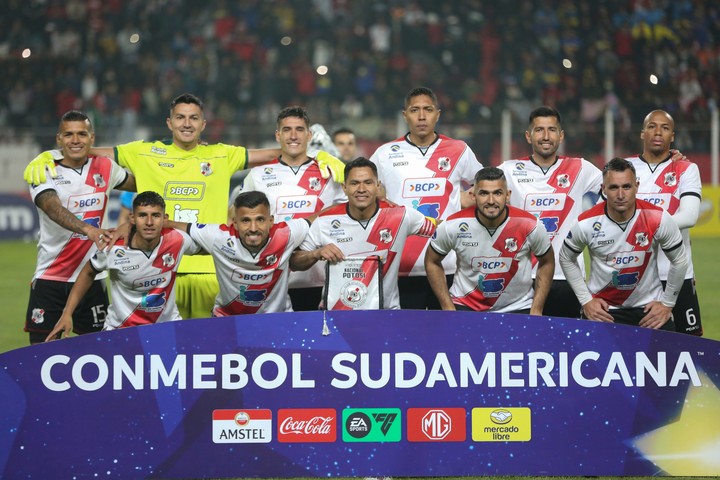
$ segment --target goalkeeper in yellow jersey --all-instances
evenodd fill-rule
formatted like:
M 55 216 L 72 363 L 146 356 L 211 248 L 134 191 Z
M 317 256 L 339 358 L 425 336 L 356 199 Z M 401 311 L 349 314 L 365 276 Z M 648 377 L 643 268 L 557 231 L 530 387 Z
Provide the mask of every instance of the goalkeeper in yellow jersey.
M 231 176 L 237 171 L 269 162 L 280 154 L 279 149 L 248 150 L 244 147 L 221 144 L 204 145 L 200 143 L 200 136 L 206 126 L 202 100 L 191 94 L 182 94 L 172 101 L 167 125 L 172 134 L 172 141 L 137 141 L 110 148 L 94 148 L 91 153 L 112 158 L 136 177 L 138 191 L 154 191 L 162 195 L 166 203 L 166 212 L 171 220 L 180 222 L 217 224 L 226 222 Z M 219 289 L 212 257 L 205 255 L 183 257 L 178 272 L 176 289 L 178 306 L 182 318 L 200 318 L 209 317 Z M 44 152 L 31 162 L 25 170 L 25 180 L 33 185 L 44 181 L 46 168 L 55 176 L 53 152 Z M 329 155 L 317 155 L 326 176 L 332 174 L 338 182 L 342 182 L 343 163 Z

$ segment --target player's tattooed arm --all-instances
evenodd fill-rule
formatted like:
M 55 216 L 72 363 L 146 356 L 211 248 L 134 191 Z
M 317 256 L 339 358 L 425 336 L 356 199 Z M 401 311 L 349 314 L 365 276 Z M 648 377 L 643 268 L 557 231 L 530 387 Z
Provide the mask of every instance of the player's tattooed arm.
M 62 204 L 56 192 L 52 190 L 48 190 L 39 194 L 35 200 L 36 205 L 52 220 L 59 225 L 66 229 L 87 237 L 97 245 L 99 249 L 107 247 L 107 242 L 112 236 L 110 231 L 94 227 L 91 225 L 82 221 L 66 208 Z

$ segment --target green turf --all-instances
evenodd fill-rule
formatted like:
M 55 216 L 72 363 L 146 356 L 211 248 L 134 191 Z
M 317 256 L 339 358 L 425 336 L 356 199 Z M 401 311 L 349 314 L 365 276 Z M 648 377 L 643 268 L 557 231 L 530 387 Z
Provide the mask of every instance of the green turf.
M 22 330 L 29 291 L 29 283 L 33 272 L 36 252 L 35 244 L 19 242 L 4 242 L 1 244 L 3 253 L 0 259 L 0 289 L 2 313 L 0 313 L 0 353 L 28 345 L 27 334 Z M 717 252 L 719 239 L 709 238 L 693 239 L 693 251 L 698 293 L 700 301 L 705 337 L 711 339 L 720 340 L 720 295 L 716 292 L 720 292 L 720 256 Z

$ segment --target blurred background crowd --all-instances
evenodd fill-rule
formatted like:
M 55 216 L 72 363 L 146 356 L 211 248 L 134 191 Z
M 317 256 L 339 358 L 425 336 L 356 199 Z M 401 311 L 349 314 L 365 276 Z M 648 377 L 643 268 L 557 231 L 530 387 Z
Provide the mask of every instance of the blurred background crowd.
M 720 89 L 720 2 L 709 0 L 606 0 L 587 2 L 568 0 L 451 1 L 423 0 L 352 1 L 348 0 L 4 0 L 5 10 L 0 20 L 0 138 L 42 135 L 41 145 L 50 144 L 60 115 L 71 108 L 91 113 L 102 145 L 167 136 L 164 121 L 170 100 L 181 92 L 193 92 L 205 100 L 208 123 L 205 140 L 256 146 L 273 141 L 274 119 L 281 107 L 298 103 L 310 109 L 311 121 L 325 124 L 329 130 L 351 125 L 363 142 L 382 142 L 395 135 L 404 95 L 413 86 L 428 85 L 438 94 L 443 110 L 439 130 L 467 140 L 483 164 L 496 163 L 500 113 L 511 111 L 519 133 L 525 129 L 528 111 L 542 103 L 557 107 L 564 116 L 566 150 L 590 157 L 601 152 L 604 111 L 610 108 L 618 128 L 620 148 L 634 153 L 639 147 L 638 134 L 643 116 L 654 108 L 664 108 L 676 118 L 676 146 L 688 151 L 709 149 L 708 119 Z

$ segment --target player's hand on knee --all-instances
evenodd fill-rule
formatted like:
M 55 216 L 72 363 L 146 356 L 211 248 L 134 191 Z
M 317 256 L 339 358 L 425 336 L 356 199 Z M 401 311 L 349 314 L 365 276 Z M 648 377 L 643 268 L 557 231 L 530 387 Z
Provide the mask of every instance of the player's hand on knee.
M 582 306 L 585 317 L 592 320 L 607 322 L 614 322 L 614 319 L 609 312 L 609 305 L 602 298 L 594 298 Z
M 670 320 L 672 313 L 672 308 L 665 305 L 661 302 L 657 301 L 653 301 L 646 305 L 643 310 L 646 315 L 639 321 L 639 326 L 646 328 L 659 329 Z
M 24 171 L 24 180 L 29 184 L 34 185 L 38 185 L 46 181 L 46 169 L 48 169 L 52 178 L 56 178 L 57 174 L 55 164 L 55 159 L 59 160 L 63 158 L 62 153 L 58 150 L 51 150 L 43 152 L 34 158 L 26 167 Z

